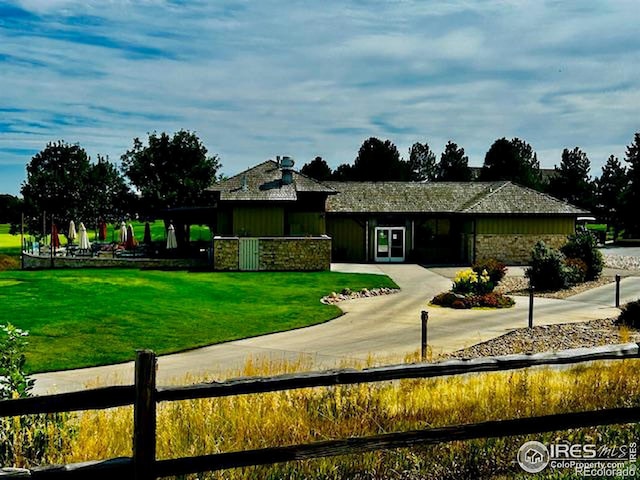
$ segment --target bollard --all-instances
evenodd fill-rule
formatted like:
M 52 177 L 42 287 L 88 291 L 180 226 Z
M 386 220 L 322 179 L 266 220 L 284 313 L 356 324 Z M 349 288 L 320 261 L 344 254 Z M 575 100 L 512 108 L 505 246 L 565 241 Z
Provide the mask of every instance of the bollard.
M 620 307 L 620 285 L 621 277 L 618 273 L 615 276 L 616 287 L 615 294 L 615 307 L 618 308 Z
M 529 309 L 528 322 L 528 326 L 529 328 L 533 328 L 533 315 L 534 297 L 534 293 L 535 287 L 532 285 L 530 285 L 529 290 Z
M 421 344 L 421 357 L 422 361 L 425 361 L 427 357 L 427 333 L 428 311 L 421 311 L 421 325 L 422 329 Z

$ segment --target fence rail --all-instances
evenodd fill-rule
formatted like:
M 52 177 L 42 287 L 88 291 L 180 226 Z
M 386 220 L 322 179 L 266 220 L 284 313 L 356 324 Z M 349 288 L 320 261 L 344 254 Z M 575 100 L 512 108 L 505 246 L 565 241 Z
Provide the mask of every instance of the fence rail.
M 115 477 L 145 479 L 246 466 L 266 464 L 428 444 L 492 437 L 500 437 L 621 423 L 640 422 L 640 407 L 620 408 L 478 423 L 319 442 L 308 444 L 269 448 L 163 460 L 155 460 L 156 406 L 158 402 L 261 393 L 303 388 L 377 382 L 413 378 L 426 378 L 482 372 L 503 371 L 540 366 L 568 365 L 586 362 L 640 358 L 640 344 L 629 344 L 528 355 L 511 355 L 464 360 L 450 360 L 433 364 L 420 364 L 282 375 L 269 377 L 241 378 L 220 382 L 178 387 L 155 387 L 156 357 L 151 351 L 139 351 L 136 358 L 135 385 L 99 388 L 80 392 L 0 401 L 0 417 L 39 413 L 49 413 L 108 408 L 118 406 L 134 405 L 134 420 L 133 457 L 112 459 L 61 466 L 50 466 L 31 469 L 0 469 L 0 479 L 28 478 L 61 479 L 85 478 L 90 475 L 93 480 Z

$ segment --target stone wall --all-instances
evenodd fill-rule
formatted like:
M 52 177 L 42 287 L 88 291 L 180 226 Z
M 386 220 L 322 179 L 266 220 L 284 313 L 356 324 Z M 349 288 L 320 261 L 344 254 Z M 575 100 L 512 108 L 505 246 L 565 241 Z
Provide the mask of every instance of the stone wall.
M 326 236 L 318 237 L 260 237 L 258 241 L 258 269 L 262 271 L 300 271 L 329 270 L 331 261 L 331 238 Z M 219 271 L 232 270 L 239 270 L 239 237 L 214 237 L 214 269 Z
M 213 264 L 214 270 L 225 271 L 233 270 L 234 271 L 239 269 L 239 237 L 215 237 L 213 243 Z
M 259 238 L 259 270 L 292 270 L 296 271 L 315 270 L 329 270 L 331 261 L 331 239 L 327 236 L 320 237 L 285 237 Z
M 147 268 L 154 269 L 180 269 L 209 266 L 207 260 L 193 259 L 160 259 L 138 258 L 83 257 L 54 257 L 53 262 L 53 268 L 134 268 L 143 269 Z M 52 261 L 50 257 L 24 254 L 24 269 L 48 269 L 52 268 Z
M 509 265 L 524 265 L 529 263 L 531 256 L 531 252 L 535 244 L 540 240 L 544 241 L 547 245 L 553 248 L 558 249 L 567 242 L 567 235 L 563 234 L 477 234 L 475 242 L 476 260 L 494 258 Z

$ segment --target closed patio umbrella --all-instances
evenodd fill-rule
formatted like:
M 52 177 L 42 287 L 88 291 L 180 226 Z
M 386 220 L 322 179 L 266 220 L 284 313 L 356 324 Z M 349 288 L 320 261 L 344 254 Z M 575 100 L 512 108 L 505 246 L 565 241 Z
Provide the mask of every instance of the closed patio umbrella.
M 167 239 L 167 241 L 166 246 L 167 250 L 176 249 L 177 247 L 177 243 L 174 226 L 171 223 L 168 228 Z
M 98 229 L 98 236 L 99 240 L 103 241 L 106 240 L 107 234 L 107 226 L 105 222 L 104 221 L 100 221 Z
M 133 228 L 131 224 L 129 224 L 126 230 L 126 237 L 125 248 L 128 250 L 133 250 L 135 247 L 135 240 L 134 235 Z
M 120 243 L 125 243 L 127 239 L 127 230 L 126 225 L 124 221 L 121 222 L 120 233 Z
M 59 248 L 60 247 L 60 243 L 57 226 L 54 224 L 52 224 L 51 231 L 51 247 L 55 249 Z
M 69 244 L 73 244 L 74 240 L 76 239 L 77 235 L 75 224 L 73 220 L 71 220 L 69 226 L 68 234 L 67 236 L 68 242 Z
M 86 228 L 82 222 L 81 222 L 79 226 L 79 248 L 83 250 L 89 250 L 91 247 L 86 229 Z
M 146 222 L 145 225 L 144 235 L 143 239 L 143 243 L 147 245 L 151 245 L 152 242 L 151 235 L 150 225 L 149 222 Z

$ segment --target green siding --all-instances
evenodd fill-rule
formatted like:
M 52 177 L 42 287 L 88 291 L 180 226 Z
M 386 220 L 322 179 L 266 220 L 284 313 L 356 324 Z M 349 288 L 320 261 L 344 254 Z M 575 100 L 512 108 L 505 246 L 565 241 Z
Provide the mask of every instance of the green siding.
M 233 211 L 233 230 L 235 235 L 242 236 L 284 236 L 284 211 L 282 207 L 270 207 L 235 207 Z
M 216 227 L 216 235 L 233 235 L 232 226 L 232 215 L 230 211 L 225 210 L 221 210 L 217 212 Z
M 354 219 L 342 217 L 331 217 L 327 219 L 327 233 L 332 239 L 332 248 L 335 260 L 365 261 L 364 247 L 365 241 L 365 228 Z
M 476 233 L 482 234 L 572 234 L 575 230 L 575 219 L 571 217 L 518 218 L 502 217 L 483 217 L 476 220 Z
M 290 228 L 290 235 L 294 236 L 299 235 L 312 235 L 316 236 L 326 234 L 325 220 L 322 212 L 289 212 L 288 217 Z

